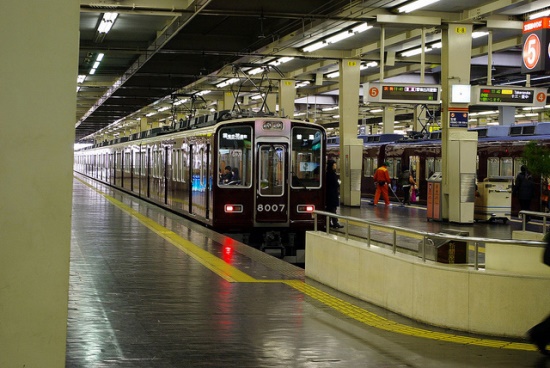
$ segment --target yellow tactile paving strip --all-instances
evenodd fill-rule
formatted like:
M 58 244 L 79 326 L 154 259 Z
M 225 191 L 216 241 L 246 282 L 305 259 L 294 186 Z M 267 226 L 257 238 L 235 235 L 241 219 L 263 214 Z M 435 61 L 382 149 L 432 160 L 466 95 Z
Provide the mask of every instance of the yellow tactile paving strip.
M 283 283 L 351 318 L 372 327 L 400 334 L 423 338 L 468 345 L 517 350 L 536 351 L 535 347 L 531 344 L 479 338 L 456 335 L 431 331 L 402 324 L 384 318 L 320 290 L 299 280 L 258 280 L 230 265 L 219 258 L 204 250 L 121 202 L 82 180 L 77 178 L 81 182 L 100 194 L 117 207 L 135 218 L 147 227 L 172 244 L 224 279 L 229 282 L 266 283 Z

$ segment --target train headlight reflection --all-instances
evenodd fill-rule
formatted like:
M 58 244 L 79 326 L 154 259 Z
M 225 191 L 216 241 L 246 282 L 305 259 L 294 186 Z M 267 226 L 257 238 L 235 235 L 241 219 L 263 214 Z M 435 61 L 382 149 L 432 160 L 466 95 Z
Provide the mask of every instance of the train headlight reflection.
M 243 205 L 239 204 L 225 204 L 224 209 L 226 214 L 227 213 L 242 213 L 243 211 Z

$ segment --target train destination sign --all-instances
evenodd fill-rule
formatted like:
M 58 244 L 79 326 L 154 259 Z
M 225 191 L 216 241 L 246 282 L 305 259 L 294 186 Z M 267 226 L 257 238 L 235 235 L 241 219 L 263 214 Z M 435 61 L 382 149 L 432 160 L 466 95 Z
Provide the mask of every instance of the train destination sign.
M 440 104 L 441 89 L 441 85 L 423 84 L 408 84 L 386 83 L 368 83 L 364 85 L 364 102 L 370 102 L 393 103 L 432 104 Z
M 542 88 L 516 87 L 510 86 L 474 86 L 472 90 L 472 104 L 479 105 L 510 106 L 544 107 L 546 103 L 546 90 Z

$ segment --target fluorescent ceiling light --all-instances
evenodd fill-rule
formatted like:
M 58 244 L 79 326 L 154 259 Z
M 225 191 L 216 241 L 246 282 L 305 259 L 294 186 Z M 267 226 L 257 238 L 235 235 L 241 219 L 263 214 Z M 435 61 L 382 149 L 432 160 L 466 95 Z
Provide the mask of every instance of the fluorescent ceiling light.
M 361 24 L 349 30 L 344 31 L 336 34 L 326 39 L 307 46 L 302 49 L 303 52 L 311 52 L 317 50 L 326 46 L 330 44 L 336 43 L 340 41 L 372 28 L 372 26 L 370 26 L 366 23 L 361 23 Z
M 401 53 L 400 55 L 403 57 L 408 57 L 420 54 L 422 51 L 421 47 L 419 47 L 419 48 L 406 51 Z M 428 47 L 425 47 L 424 51 L 427 52 L 431 51 L 432 49 Z
M 536 19 L 541 17 L 545 17 L 549 15 L 550 15 L 550 9 L 549 9 L 542 11 L 529 15 L 529 20 Z
M 160 109 L 159 107 L 158 112 L 162 112 L 170 109 L 170 107 L 166 106 L 161 108 Z
M 262 72 L 263 70 L 263 68 L 261 67 L 257 67 L 257 68 L 250 70 L 247 72 L 249 75 L 254 75 Z
M 89 74 L 93 74 L 91 75 L 95 74 L 96 70 L 95 68 L 92 68 L 89 73 Z
M 302 49 L 303 52 L 310 52 L 315 51 L 324 47 L 328 45 L 328 43 L 324 41 L 320 41 L 308 46 L 307 46 Z
M 238 80 L 239 82 L 239 78 L 232 78 L 230 79 L 229 79 L 216 85 L 217 88 L 222 88 L 228 86 L 228 85 L 236 83 Z
M 269 63 L 269 65 L 277 66 L 285 63 L 295 58 L 293 57 L 283 57 Z
M 360 65 L 360 70 L 364 70 L 370 67 L 374 67 L 378 66 L 378 63 L 374 61 L 363 64 Z M 339 76 L 339 71 L 335 71 L 337 72 L 333 72 L 326 75 L 327 78 L 335 78 Z
M 175 106 L 177 106 L 184 103 L 188 101 L 188 99 L 181 99 L 183 100 L 178 100 L 172 104 Z
M 254 100 L 261 99 L 262 97 L 262 95 L 253 95 L 255 96 L 251 96 L 250 99 Z
M 77 83 L 83 83 L 85 81 L 86 77 L 86 75 L 78 75 L 77 79 Z
M 98 61 L 98 62 L 102 61 L 103 57 L 104 57 L 104 53 L 99 53 L 97 56 L 96 61 Z
M 211 92 L 211 90 L 203 90 L 205 91 L 201 91 L 197 93 L 197 95 L 202 96 L 207 94 Z
M 399 13 L 408 13 L 426 6 L 439 1 L 440 0 L 418 0 L 401 7 L 398 9 Z
M 145 115 L 147 117 L 149 117 L 154 115 L 158 112 L 154 111 L 156 112 L 151 112 Z
M 472 38 L 478 38 L 483 37 L 489 34 L 489 32 L 477 31 L 476 32 L 472 32 Z
M 103 17 L 97 31 L 100 33 L 108 33 L 112 27 L 119 13 L 115 13 L 109 12 L 108 13 L 104 13 Z

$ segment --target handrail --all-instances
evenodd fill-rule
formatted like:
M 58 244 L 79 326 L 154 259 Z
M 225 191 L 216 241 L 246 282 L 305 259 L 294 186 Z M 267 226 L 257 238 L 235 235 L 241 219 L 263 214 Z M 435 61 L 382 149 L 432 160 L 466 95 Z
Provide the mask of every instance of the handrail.
M 543 231 L 544 235 L 547 231 L 547 218 L 550 218 L 550 213 L 531 211 L 530 211 L 523 210 L 519 211 L 519 214 L 522 218 L 522 230 L 525 231 L 526 227 L 526 217 L 528 217 L 523 215 L 535 216 L 544 218 L 543 219 Z
M 481 243 L 512 244 L 514 245 L 532 247 L 543 247 L 546 242 L 525 240 L 501 239 L 484 238 L 440 233 L 434 233 L 381 223 L 379 222 L 335 214 L 330 212 L 316 210 L 312 213 L 314 220 L 314 230 L 317 231 L 317 215 L 326 216 L 326 234 L 330 233 L 329 228 L 330 220 L 331 216 L 341 221 L 346 225 L 344 235 L 347 242 L 349 239 L 349 225 L 351 221 L 355 224 L 363 225 L 367 227 L 367 246 L 370 247 L 371 243 L 371 226 L 386 228 L 393 231 L 392 250 L 395 255 L 397 248 L 397 232 L 413 234 L 422 237 L 423 244 L 422 259 L 425 263 L 426 259 L 426 243 L 434 239 L 439 239 L 465 241 L 474 244 L 475 259 L 474 263 L 474 267 L 477 271 L 479 267 L 478 261 L 479 245 Z M 520 213 L 538 215 L 541 213 L 528 211 L 520 211 Z

